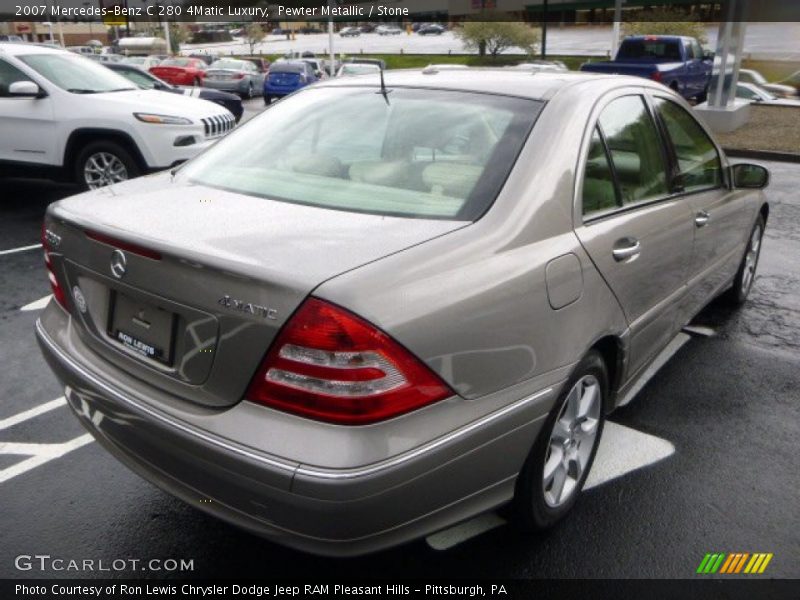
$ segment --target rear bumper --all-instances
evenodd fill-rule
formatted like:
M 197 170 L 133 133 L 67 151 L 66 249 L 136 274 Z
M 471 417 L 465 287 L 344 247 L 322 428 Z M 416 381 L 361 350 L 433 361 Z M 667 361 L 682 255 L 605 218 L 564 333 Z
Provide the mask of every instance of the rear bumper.
M 145 390 L 129 386 L 131 379 L 118 378 L 112 365 L 99 371 L 83 360 L 70 318 L 53 302 L 35 328 L 44 357 L 65 386 L 65 394 L 72 411 L 98 442 L 136 473 L 168 492 L 206 512 L 276 542 L 310 552 L 334 556 L 350 556 L 376 551 L 421 537 L 511 500 L 516 478 L 556 393 L 555 385 L 520 400 L 477 421 L 401 455 L 389 456 L 377 463 L 346 469 L 325 469 L 308 466 L 246 446 L 187 420 L 182 420 L 148 401 Z M 208 422 L 249 402 L 221 411 L 197 411 Z M 345 427 L 347 435 L 358 435 L 358 431 Z

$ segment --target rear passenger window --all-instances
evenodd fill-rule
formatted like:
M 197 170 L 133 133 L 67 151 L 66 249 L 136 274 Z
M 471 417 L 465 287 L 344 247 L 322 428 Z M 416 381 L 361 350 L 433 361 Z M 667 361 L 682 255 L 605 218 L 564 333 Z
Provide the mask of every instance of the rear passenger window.
M 606 107 L 600 116 L 599 123 L 606 140 L 617 177 L 624 205 L 636 203 L 668 194 L 667 176 L 661 142 L 653 121 L 641 96 L 626 96 L 615 100 Z
M 589 216 L 618 207 L 618 203 L 613 176 L 602 140 L 596 127 L 591 139 L 584 175 L 582 190 L 582 196 L 583 216 Z
M 684 191 L 691 192 L 720 186 L 722 182 L 722 172 L 720 158 L 714 145 L 707 134 L 690 114 L 677 104 L 662 98 L 655 98 L 653 102 L 665 125 L 676 155 L 682 187 Z

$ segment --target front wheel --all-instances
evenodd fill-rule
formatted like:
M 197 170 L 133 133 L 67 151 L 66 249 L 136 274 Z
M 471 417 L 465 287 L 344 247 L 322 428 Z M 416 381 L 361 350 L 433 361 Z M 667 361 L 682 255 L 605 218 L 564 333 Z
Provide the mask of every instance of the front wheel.
M 593 463 L 604 425 L 605 401 L 608 391 L 607 369 L 600 354 L 593 350 L 583 358 L 569 379 L 537 439 L 518 478 L 514 502 L 517 519 L 523 530 L 539 531 L 553 526 L 569 512 L 577 500 Z
M 85 189 L 95 189 L 134 178 L 140 174 L 140 170 L 136 162 L 128 151 L 121 145 L 112 141 L 98 141 L 87 144 L 79 153 L 75 163 L 75 171 L 74 175 L 76 183 Z
M 759 215 L 749 237 L 745 252 L 736 275 L 732 286 L 724 296 L 725 300 L 730 304 L 734 306 L 740 306 L 744 304 L 750 292 L 754 281 L 762 244 L 763 233 L 765 228 L 765 223 L 763 215 Z

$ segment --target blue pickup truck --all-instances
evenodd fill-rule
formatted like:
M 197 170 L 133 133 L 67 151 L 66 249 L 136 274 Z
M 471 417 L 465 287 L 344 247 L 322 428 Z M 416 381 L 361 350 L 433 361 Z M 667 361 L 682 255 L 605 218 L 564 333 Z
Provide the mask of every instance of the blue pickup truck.
M 581 66 L 581 71 L 611 74 L 621 74 L 641 77 L 660 82 L 678 92 L 686 99 L 694 98 L 699 102 L 705 101 L 713 64 L 713 53 L 704 52 L 699 42 L 694 38 L 678 36 L 647 35 L 626 37 L 622 42 L 614 60 L 609 62 L 601 62 L 587 63 Z

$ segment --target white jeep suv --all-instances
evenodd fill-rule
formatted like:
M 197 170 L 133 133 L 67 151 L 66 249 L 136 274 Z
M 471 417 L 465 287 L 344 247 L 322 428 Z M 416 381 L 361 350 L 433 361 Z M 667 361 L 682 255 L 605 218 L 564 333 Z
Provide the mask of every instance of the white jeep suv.
M 125 78 L 97 63 L 71 52 L 28 44 L 2 44 L 0 48 L 0 174 L 29 175 L 71 180 L 86 188 L 95 188 L 173 166 L 194 156 L 233 128 L 236 121 L 231 113 L 218 105 L 204 100 L 153 90 L 140 90 Z

